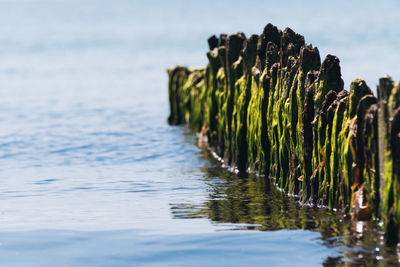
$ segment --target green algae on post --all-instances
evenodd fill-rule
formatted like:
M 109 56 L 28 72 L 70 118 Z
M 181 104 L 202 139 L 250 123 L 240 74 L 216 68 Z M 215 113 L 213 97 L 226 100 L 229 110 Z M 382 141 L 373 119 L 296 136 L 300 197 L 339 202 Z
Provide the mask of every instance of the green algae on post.
M 209 50 L 207 56 L 209 63 L 204 68 L 196 69 L 181 66 L 177 66 L 168 70 L 169 81 L 168 86 L 170 109 L 168 121 L 171 125 L 187 124 L 207 140 L 209 148 L 229 166 L 241 172 L 250 171 L 273 178 L 277 186 L 289 194 L 298 196 L 305 203 L 328 206 L 332 210 L 341 210 L 351 213 L 354 220 L 383 220 L 388 244 L 395 244 L 399 241 L 400 211 L 400 85 L 396 86 L 390 77 L 380 78 L 376 97 L 363 79 L 355 79 L 351 84 L 349 92 L 344 89 L 339 58 L 328 54 L 322 62 L 317 48 L 305 42 L 304 37 L 287 28 L 283 31 L 268 23 L 260 35 L 251 35 L 248 39 L 242 32 L 230 35 L 211 36 L 208 40 Z

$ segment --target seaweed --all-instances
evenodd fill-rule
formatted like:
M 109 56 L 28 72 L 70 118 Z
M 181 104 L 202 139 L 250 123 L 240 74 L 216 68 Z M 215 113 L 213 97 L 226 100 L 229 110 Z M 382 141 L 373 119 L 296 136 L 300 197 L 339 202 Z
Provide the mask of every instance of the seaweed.
M 387 244 L 395 244 L 399 241 L 400 213 L 400 85 L 396 86 L 389 76 L 380 78 L 376 97 L 363 79 L 352 80 L 349 91 L 344 90 L 339 58 L 333 55 L 327 55 L 322 63 L 318 48 L 306 43 L 304 37 L 287 28 L 283 31 L 268 23 L 260 35 L 252 35 L 248 38 L 242 33 L 228 35 L 212 36 L 208 39 L 207 66 L 199 69 L 177 66 L 168 70 L 168 87 L 170 110 L 168 121 L 171 125 L 187 124 L 195 131 L 207 138 L 209 148 L 229 166 L 241 173 L 249 171 L 274 178 L 275 185 L 287 193 L 298 196 L 302 203 L 324 205 L 333 210 L 342 210 L 351 213 L 353 220 L 383 220 Z

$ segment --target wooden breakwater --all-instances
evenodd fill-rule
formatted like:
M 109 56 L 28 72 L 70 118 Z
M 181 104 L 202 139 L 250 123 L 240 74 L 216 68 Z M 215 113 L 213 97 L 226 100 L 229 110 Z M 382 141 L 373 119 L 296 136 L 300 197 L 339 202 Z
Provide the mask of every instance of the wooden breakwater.
M 394 244 L 399 241 L 400 209 L 400 85 L 396 85 L 390 77 L 380 78 L 376 97 L 362 78 L 352 81 L 349 91 L 345 91 L 338 57 L 329 54 L 322 62 L 317 48 L 305 43 L 304 37 L 287 28 L 283 32 L 269 23 L 260 35 L 252 35 L 248 38 L 242 33 L 228 35 L 212 36 L 208 40 L 210 50 L 207 54 L 209 62 L 205 68 L 196 69 L 178 66 L 168 70 L 169 80 L 168 84 L 170 108 L 169 124 L 175 125 L 187 123 L 208 140 L 209 147 L 229 165 L 242 172 L 249 170 L 274 178 L 278 187 L 290 194 L 298 195 L 303 202 L 327 206 L 331 209 L 340 209 L 351 213 L 355 220 L 381 219 L 385 224 L 387 243 Z

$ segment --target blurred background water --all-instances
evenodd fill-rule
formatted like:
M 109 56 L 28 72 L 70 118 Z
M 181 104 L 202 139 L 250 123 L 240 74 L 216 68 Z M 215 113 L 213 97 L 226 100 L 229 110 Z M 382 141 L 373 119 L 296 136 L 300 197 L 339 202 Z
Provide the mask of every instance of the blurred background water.
M 363 77 L 374 90 L 379 77 L 390 73 L 397 82 L 400 75 L 398 45 L 400 41 L 400 31 L 397 20 L 400 4 L 394 0 L 378 3 L 371 1 L 336 1 L 332 3 L 288 1 L 143 1 L 116 0 L 112 1 L 26 1 L 0 1 L 0 265 L 136 265 L 293 265 L 304 266 L 352 262 L 362 264 L 397 263 L 397 248 L 386 248 L 382 242 L 383 235 L 377 223 L 354 224 L 340 214 L 298 205 L 295 200 L 282 195 L 269 181 L 255 177 L 237 177 L 220 168 L 204 149 L 197 147 L 194 133 L 184 128 L 167 126 L 166 119 L 168 115 L 166 68 L 176 64 L 206 66 L 207 37 L 213 34 L 238 32 L 259 33 L 269 21 L 283 29 L 288 26 L 305 36 L 306 42 L 319 47 L 322 58 L 328 53 L 336 54 L 341 60 L 346 89 L 353 78 Z

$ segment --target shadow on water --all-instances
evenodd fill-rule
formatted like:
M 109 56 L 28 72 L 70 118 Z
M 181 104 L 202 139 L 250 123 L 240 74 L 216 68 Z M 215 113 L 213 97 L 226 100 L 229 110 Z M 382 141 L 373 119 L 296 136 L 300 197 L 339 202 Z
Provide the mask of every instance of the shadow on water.
M 324 262 L 324 266 L 339 265 L 375 265 L 387 266 L 399 264 L 400 247 L 389 247 L 384 244 L 384 233 L 378 222 L 353 222 L 346 214 L 339 212 L 333 212 L 323 208 L 301 205 L 294 197 L 290 197 L 275 187 L 273 180 L 251 174 L 241 175 L 235 174 L 222 167 L 220 162 L 216 160 L 206 148 L 201 146 L 201 158 L 206 159 L 206 164 L 200 169 L 204 174 L 203 181 L 207 187 L 207 199 L 202 203 L 176 203 L 170 204 L 171 212 L 175 219 L 188 219 L 207 218 L 218 224 L 232 224 L 233 230 L 250 230 L 271 231 L 283 229 L 300 229 L 313 231 L 321 233 L 319 244 L 338 251 L 340 256 L 336 257 L 328 257 Z

